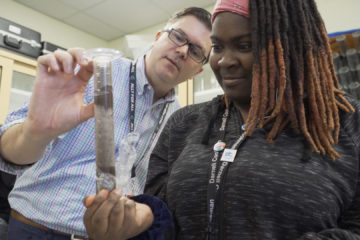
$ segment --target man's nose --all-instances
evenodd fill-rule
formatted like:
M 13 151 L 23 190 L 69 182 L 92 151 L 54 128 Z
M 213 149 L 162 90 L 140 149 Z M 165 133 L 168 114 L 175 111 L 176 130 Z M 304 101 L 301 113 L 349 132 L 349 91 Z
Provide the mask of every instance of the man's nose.
M 179 46 L 177 47 L 176 50 L 180 55 L 180 56 L 185 59 L 188 57 L 189 45 L 187 44 L 183 44 L 185 45 Z

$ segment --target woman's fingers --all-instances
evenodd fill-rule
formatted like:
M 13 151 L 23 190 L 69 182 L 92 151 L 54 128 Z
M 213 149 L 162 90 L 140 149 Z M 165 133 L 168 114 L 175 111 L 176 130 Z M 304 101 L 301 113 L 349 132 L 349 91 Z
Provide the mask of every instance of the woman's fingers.
M 91 204 L 86 211 L 84 215 L 84 218 L 85 226 L 86 224 L 90 226 L 91 222 L 92 222 L 92 218 L 96 211 L 100 206 L 106 199 L 108 197 L 108 193 L 106 190 L 101 190 L 94 198 L 94 199 L 89 201 L 91 201 Z

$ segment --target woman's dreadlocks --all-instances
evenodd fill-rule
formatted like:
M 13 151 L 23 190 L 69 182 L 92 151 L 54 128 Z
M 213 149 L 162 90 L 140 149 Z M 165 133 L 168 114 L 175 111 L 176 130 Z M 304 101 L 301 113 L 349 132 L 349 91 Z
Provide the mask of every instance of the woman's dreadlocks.
M 354 112 L 353 108 L 344 97 L 344 92 L 338 90 L 339 83 L 335 74 L 331 51 L 325 27 L 316 6 L 314 0 L 250 0 L 250 11 L 252 30 L 252 40 L 254 55 L 254 61 L 250 112 L 246 124 L 246 135 L 251 135 L 256 127 L 262 127 L 271 122 L 272 127 L 266 138 L 270 143 L 289 122 L 294 132 L 304 134 L 313 151 L 330 156 L 333 160 L 340 157 L 332 145 L 337 143 L 340 130 L 339 110 Z

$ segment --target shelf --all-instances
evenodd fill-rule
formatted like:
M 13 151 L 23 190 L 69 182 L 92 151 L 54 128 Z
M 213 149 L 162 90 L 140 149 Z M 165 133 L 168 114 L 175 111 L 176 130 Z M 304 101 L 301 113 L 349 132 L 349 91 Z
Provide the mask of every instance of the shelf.
M 12 93 L 25 96 L 28 97 L 32 96 L 31 95 L 31 92 L 19 89 L 13 88 L 11 88 L 11 93 Z
M 209 101 L 218 95 L 224 94 L 223 93 L 223 91 L 221 87 L 217 87 L 219 88 L 215 88 L 201 91 L 195 92 L 194 93 L 194 103 L 199 103 Z

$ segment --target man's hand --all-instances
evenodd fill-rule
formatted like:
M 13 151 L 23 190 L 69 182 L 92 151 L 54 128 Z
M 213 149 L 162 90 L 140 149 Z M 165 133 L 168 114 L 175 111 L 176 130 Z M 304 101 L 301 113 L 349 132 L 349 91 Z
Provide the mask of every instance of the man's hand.
M 84 105 L 84 94 L 89 80 L 93 73 L 93 65 L 81 57 L 84 49 L 74 48 L 67 51 L 56 50 L 55 52 L 38 58 L 38 65 L 36 79 L 30 101 L 27 117 L 23 123 L 12 126 L 0 137 L 0 153 L 4 159 L 19 165 L 30 164 L 39 160 L 43 154 L 46 147 L 52 139 L 72 129 L 81 123 L 94 116 L 94 103 Z M 79 71 L 74 75 L 74 69 L 77 64 L 80 66 Z
M 82 57 L 83 49 L 78 48 L 74 48 L 67 51 L 58 50 L 51 54 L 45 55 L 38 58 L 38 65 L 36 79 L 30 101 L 28 116 L 25 121 L 23 130 L 27 133 L 36 137 L 48 138 L 51 139 L 74 128 L 79 124 L 88 119 L 94 115 L 94 108 L 93 103 L 88 105 L 84 105 L 83 100 L 87 84 L 93 73 L 93 68 L 92 64 Z M 74 69 L 77 64 L 80 66 L 79 71 L 74 75 Z
M 111 240 L 115 239 L 119 240 L 131 238 L 139 234 L 147 229 L 152 225 L 154 217 L 151 210 L 147 205 L 134 202 L 134 201 L 125 197 L 121 197 L 122 193 L 120 189 L 116 189 L 110 193 L 110 196 L 106 190 L 101 191 L 95 196 L 90 196 L 84 199 L 84 203 L 87 208 L 84 217 L 84 223 L 89 237 L 94 240 Z

